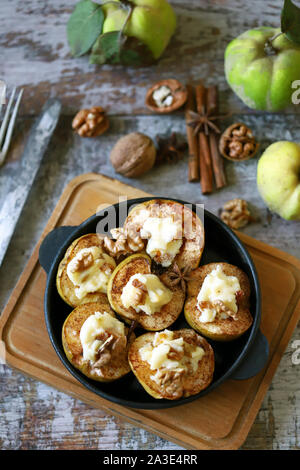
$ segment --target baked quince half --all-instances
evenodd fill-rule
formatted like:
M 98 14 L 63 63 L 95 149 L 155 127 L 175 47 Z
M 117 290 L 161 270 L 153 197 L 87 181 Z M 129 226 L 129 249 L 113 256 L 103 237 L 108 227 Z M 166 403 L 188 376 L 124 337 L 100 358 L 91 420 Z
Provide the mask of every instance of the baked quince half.
M 207 341 L 193 330 L 188 328 L 175 331 L 166 330 L 154 333 L 145 333 L 134 340 L 129 349 L 128 355 L 130 367 L 140 383 L 149 394 L 157 399 L 163 399 L 174 400 L 197 394 L 209 386 L 213 378 L 215 363 L 213 350 Z
M 105 253 L 103 246 L 103 236 L 94 233 L 84 235 L 77 239 L 70 245 L 58 267 L 56 282 L 58 292 L 64 301 L 68 304 L 73 307 L 87 303 L 99 301 L 107 296 L 107 286 L 109 278 L 116 266 L 116 262 L 113 257 Z
M 185 292 L 180 285 L 170 286 L 167 284 L 168 278 L 167 274 L 157 275 L 152 273 L 152 262 L 150 257 L 145 254 L 142 253 L 129 256 L 116 267 L 108 283 L 107 295 L 112 309 L 116 312 L 128 323 L 135 321 L 144 329 L 152 331 L 158 331 L 168 327 L 177 319 L 183 308 L 185 296 Z
M 70 313 L 64 323 L 62 331 L 62 341 L 64 350 L 67 358 L 73 366 L 79 370 L 86 376 L 94 380 L 102 382 L 110 382 L 119 379 L 130 371 L 130 367 L 128 361 L 128 347 L 130 343 L 134 341 L 135 336 L 132 332 L 127 343 L 128 328 L 121 321 L 117 319 L 110 307 L 107 300 L 101 302 L 84 304 L 77 307 Z
M 214 340 L 223 341 L 228 341 L 236 339 L 247 331 L 251 326 L 253 319 L 249 309 L 250 285 L 247 275 L 239 268 L 233 265 L 226 263 L 212 263 L 199 267 L 188 275 L 190 279 L 187 283 L 187 299 L 185 303 L 184 311 L 185 317 L 189 325 L 194 329 L 205 336 Z
M 153 199 L 139 204 L 130 211 L 124 223 L 124 232 L 129 238 L 137 240 L 137 236 L 144 241 L 145 252 L 158 264 L 165 268 L 170 267 L 175 261 L 180 269 L 188 267 L 191 269 L 198 267 L 204 247 L 204 228 L 202 222 L 195 212 L 188 206 L 177 202 L 165 199 Z

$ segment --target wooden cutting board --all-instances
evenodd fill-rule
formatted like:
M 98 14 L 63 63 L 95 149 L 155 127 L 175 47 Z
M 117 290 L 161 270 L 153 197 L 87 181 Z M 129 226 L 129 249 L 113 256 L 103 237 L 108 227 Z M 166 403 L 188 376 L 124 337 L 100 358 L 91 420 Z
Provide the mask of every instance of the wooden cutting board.
M 66 225 L 77 225 L 100 209 L 117 202 L 126 195 L 129 199 L 148 195 L 142 191 L 112 179 L 96 174 L 84 174 L 71 181 L 62 195 L 46 227 L 44 232 L 6 306 L 0 319 L 0 337 L 6 347 L 6 362 L 22 372 L 29 375 L 108 413 L 115 415 L 188 449 L 238 449 L 244 441 L 259 410 L 265 394 L 300 316 L 300 261 L 289 255 L 243 234 L 238 234 L 249 250 L 255 263 L 261 283 L 263 308 L 261 330 L 268 340 L 270 347 L 269 361 L 265 368 L 255 377 L 244 381 L 228 380 L 209 394 L 191 403 L 170 409 L 158 410 L 142 410 L 130 409 L 107 401 L 87 390 L 67 371 L 58 358 L 49 340 L 44 321 L 43 300 L 46 276 L 38 261 L 39 245 L 47 233 L 57 226 Z

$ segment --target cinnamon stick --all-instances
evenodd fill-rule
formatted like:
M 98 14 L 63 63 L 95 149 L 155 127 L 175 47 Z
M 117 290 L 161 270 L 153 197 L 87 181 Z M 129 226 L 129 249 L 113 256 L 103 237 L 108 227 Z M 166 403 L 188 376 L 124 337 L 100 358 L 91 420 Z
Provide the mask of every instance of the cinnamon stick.
M 209 133 L 209 144 L 213 170 L 216 186 L 218 189 L 222 188 L 227 185 L 226 179 L 223 160 L 220 154 L 217 139 L 216 133 Z M 207 111 L 209 115 L 218 115 L 218 86 L 210 86 L 207 91 Z
M 212 166 L 208 136 L 201 130 L 198 135 L 198 154 L 200 171 L 200 175 L 201 189 L 203 194 L 207 194 L 213 192 L 213 175 Z M 207 91 L 202 83 L 196 86 L 196 101 L 197 109 L 198 113 L 204 113 L 206 109 L 207 103 Z
M 199 174 L 198 151 L 198 141 L 197 137 L 194 133 L 192 128 L 188 125 L 189 119 L 189 112 L 196 110 L 195 102 L 194 91 L 192 86 L 188 84 L 186 87 L 188 92 L 188 96 L 185 108 L 186 131 L 187 135 L 188 148 L 189 152 L 188 165 L 188 178 L 189 182 L 199 181 Z

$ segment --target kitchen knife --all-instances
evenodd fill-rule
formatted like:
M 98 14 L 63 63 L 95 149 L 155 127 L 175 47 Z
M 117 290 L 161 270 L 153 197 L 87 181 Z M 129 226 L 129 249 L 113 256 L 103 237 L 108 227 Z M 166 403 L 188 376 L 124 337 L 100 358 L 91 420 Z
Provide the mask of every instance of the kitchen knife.
M 0 210 L 0 266 L 2 262 L 18 221 L 35 178 L 41 162 L 58 121 L 61 109 L 61 104 L 59 100 L 55 99 L 49 99 L 45 104 L 41 113 L 34 124 L 30 132 L 22 157 L 19 168 L 11 168 L 6 164 L 0 171 L 0 197 L 2 193 L 2 204 Z

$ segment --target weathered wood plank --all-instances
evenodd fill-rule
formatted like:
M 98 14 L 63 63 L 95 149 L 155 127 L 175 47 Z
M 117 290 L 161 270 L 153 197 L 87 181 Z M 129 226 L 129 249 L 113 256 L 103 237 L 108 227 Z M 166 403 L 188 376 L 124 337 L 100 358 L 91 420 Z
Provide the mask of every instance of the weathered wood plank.
M 117 66 L 96 66 L 88 64 L 88 57 L 71 58 L 66 37 L 66 24 L 74 4 L 74 0 L 46 2 L 41 6 L 36 0 L 18 1 L 2 0 L 0 23 L 1 74 L 10 86 L 25 86 L 25 93 L 22 108 L 22 114 L 36 114 L 48 96 L 56 96 L 62 99 L 65 113 L 72 114 L 79 108 L 99 104 L 106 108 L 110 114 L 150 114 L 144 104 L 146 91 L 150 85 L 160 79 L 172 76 L 184 82 L 188 80 L 196 81 L 202 79 L 209 84 L 216 83 L 221 87 L 221 107 L 235 112 L 248 111 L 241 101 L 230 91 L 224 77 L 223 59 L 225 47 L 230 40 L 246 30 L 263 24 L 275 26 L 280 25 L 280 12 L 283 1 L 263 2 L 257 0 L 246 2 L 241 0 L 229 1 L 192 0 L 188 4 L 183 1 L 172 1 L 178 17 L 177 31 L 163 57 L 155 67 L 134 68 Z M 298 112 L 298 107 L 294 106 L 293 112 Z

